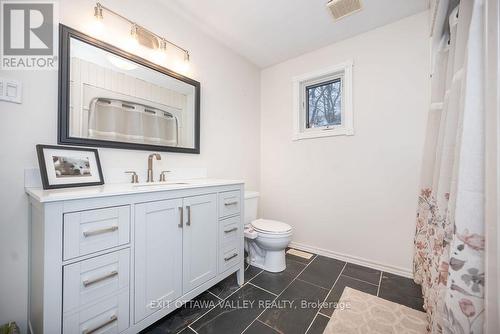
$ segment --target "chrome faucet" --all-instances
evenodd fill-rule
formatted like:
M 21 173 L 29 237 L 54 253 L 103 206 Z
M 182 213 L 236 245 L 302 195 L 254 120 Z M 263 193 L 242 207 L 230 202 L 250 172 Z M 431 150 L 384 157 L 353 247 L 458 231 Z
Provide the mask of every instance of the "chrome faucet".
M 161 160 L 161 158 L 160 154 L 156 153 L 152 154 L 150 154 L 148 158 L 148 163 L 147 178 L 147 182 L 154 182 L 153 175 L 153 158 L 156 158 L 157 160 Z

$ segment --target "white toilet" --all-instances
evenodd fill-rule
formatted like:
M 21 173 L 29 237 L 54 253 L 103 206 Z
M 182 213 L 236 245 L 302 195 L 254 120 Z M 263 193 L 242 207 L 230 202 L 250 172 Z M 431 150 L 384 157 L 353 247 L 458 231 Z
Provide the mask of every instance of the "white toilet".
M 286 267 L 285 254 L 285 250 L 292 238 L 292 227 L 285 223 L 273 220 L 257 219 L 258 203 L 259 193 L 249 191 L 245 193 L 245 228 L 244 232 L 245 238 L 245 250 L 248 252 L 247 263 L 270 272 L 282 272 Z

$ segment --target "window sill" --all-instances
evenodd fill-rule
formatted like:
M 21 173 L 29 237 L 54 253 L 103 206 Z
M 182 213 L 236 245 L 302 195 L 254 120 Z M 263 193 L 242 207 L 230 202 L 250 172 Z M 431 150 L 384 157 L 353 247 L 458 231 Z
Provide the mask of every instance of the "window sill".
M 354 135 L 354 131 L 353 129 L 341 128 L 337 128 L 339 129 L 323 130 L 309 131 L 297 133 L 294 133 L 292 140 L 294 141 L 306 139 L 310 139 L 326 137 L 341 136 L 350 136 Z

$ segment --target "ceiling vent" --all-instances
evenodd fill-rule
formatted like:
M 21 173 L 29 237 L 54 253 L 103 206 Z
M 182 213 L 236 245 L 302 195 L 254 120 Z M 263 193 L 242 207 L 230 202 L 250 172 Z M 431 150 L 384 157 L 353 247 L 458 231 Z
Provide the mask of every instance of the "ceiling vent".
M 327 3 L 327 6 L 330 10 L 335 20 L 338 20 L 354 13 L 361 10 L 362 6 L 361 0 L 332 0 Z

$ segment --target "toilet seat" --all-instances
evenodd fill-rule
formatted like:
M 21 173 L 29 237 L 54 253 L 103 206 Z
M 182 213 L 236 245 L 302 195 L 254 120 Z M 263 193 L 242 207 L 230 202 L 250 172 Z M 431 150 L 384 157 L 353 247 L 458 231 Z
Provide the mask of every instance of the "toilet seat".
M 251 223 L 253 229 L 260 233 L 269 234 L 275 234 L 277 235 L 282 234 L 286 234 L 292 231 L 292 227 L 285 223 L 279 221 L 263 219 L 257 219 Z

